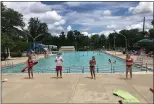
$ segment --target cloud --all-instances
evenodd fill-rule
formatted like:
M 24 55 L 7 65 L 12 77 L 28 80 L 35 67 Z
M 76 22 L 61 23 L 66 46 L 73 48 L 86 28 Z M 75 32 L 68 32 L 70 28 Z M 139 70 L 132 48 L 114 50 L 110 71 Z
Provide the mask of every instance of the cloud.
M 58 30 L 60 30 L 61 31 L 65 29 L 61 26 L 59 26 L 55 29 Z
M 76 7 L 80 6 L 89 5 L 100 4 L 102 2 L 65 2 L 64 4 L 68 5 L 70 7 Z
M 112 29 L 116 28 L 116 25 L 110 25 L 106 26 L 106 28 Z
M 110 10 L 106 10 L 103 12 L 103 16 L 110 16 L 112 14 Z
M 73 7 L 80 6 L 80 2 L 66 2 L 64 3 L 71 7 Z
M 131 7 L 127 10 L 130 12 L 134 14 L 148 13 L 153 13 L 153 2 L 141 2 L 135 7 Z
M 91 36 L 92 35 L 87 32 L 82 32 L 83 35 L 87 36 Z
M 60 21 L 62 19 L 62 15 L 61 17 L 56 11 L 48 11 L 43 14 L 39 16 L 41 18 L 45 20 L 49 20 Z
M 139 22 L 141 23 L 131 25 L 126 27 L 126 29 L 136 29 L 136 28 L 140 30 L 144 29 L 143 28 L 143 22 Z M 149 23 L 145 23 L 145 29 L 148 30 L 154 27 Z
M 72 26 L 71 28 L 70 24 L 67 28 L 67 32 L 68 31 L 72 30 Z
M 23 14 L 23 19 L 26 25 L 25 29 L 27 28 L 29 19 L 32 17 L 38 17 L 38 19 L 42 22 L 43 22 L 47 23 L 49 30 L 49 32 L 56 32 L 60 33 L 62 29 L 63 30 L 64 30 L 62 26 L 66 23 L 66 22 L 63 17 L 63 16 L 58 13 L 57 11 L 52 9 L 52 8 L 56 8 L 55 6 L 51 5 L 47 5 L 40 2 L 3 2 L 5 6 L 6 5 L 9 8 L 11 8 L 20 13 Z
M 151 24 L 151 22 L 153 18 L 152 14 L 146 14 L 142 15 L 142 14 L 135 15 L 131 15 L 127 16 L 129 15 L 124 16 L 126 15 L 121 15 L 117 16 L 113 15 L 106 16 L 102 16 L 102 12 L 101 11 L 96 9 L 96 10 L 89 12 L 77 12 L 75 11 L 67 13 L 64 17 L 67 21 L 69 24 L 74 25 L 79 25 L 79 26 L 84 28 L 88 28 L 88 29 L 87 33 L 88 31 L 91 35 L 91 33 L 99 33 L 101 31 L 102 33 L 102 30 L 105 31 L 106 36 L 110 31 L 117 30 L 127 29 L 128 27 L 129 26 L 137 24 L 141 22 L 143 22 L 143 18 L 145 15 L 146 19 L 146 24 Z M 141 27 L 136 27 L 139 28 Z
M 63 25 L 67 22 L 63 19 L 58 22 L 55 22 L 54 25 L 56 26 Z
M 100 34 L 104 33 L 103 34 L 107 35 L 114 30 L 118 30 L 135 28 L 142 29 L 143 16 L 144 17 L 146 17 L 146 23 L 145 30 L 151 28 L 151 22 L 153 18 L 152 7 L 152 2 L 63 2 L 55 4 L 49 4 L 51 5 L 44 4 L 41 2 L 4 2 L 4 3 L 7 7 L 12 8 L 17 11 L 23 14 L 23 19 L 26 24 L 27 27 L 29 19 L 29 18 L 34 17 L 38 17 L 42 22 L 46 22 L 48 25 L 49 31 L 55 34 L 57 34 L 63 31 L 65 32 L 73 29 L 71 28 L 74 27 L 83 33 L 87 35 L 91 35 L 95 33 Z M 128 15 L 127 15 L 123 13 L 127 13 L 126 12 L 132 13 Z
M 40 2 L 36 2 L 32 4 L 29 9 L 30 9 L 31 12 L 36 13 L 43 13 L 47 11 L 50 11 L 51 10 L 51 6 L 46 6 L 48 5 L 43 4 Z

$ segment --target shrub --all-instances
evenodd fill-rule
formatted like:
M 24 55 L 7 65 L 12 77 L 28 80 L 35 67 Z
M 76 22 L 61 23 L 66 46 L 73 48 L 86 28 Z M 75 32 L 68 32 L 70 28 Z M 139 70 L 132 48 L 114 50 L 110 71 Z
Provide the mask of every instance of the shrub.
M 11 54 L 11 57 L 22 57 L 22 53 L 20 52 L 11 52 L 10 56 Z

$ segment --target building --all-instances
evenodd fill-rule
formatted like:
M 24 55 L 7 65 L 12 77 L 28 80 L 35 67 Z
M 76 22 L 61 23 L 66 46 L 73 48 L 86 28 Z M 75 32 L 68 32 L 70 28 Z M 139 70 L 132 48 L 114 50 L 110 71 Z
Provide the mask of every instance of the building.
M 60 46 L 62 47 L 58 50 L 61 51 L 75 51 L 75 47 L 73 46 Z
M 47 48 L 48 46 L 49 51 L 57 50 L 57 46 L 55 45 L 46 45 Z

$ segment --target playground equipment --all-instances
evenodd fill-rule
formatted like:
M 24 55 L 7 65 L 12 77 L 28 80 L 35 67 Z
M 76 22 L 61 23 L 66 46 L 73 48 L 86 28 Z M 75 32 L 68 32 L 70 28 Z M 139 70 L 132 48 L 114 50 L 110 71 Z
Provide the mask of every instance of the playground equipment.
M 40 43 L 32 43 L 31 46 L 31 48 L 27 50 L 27 53 L 34 53 L 39 50 L 43 50 L 44 52 L 48 51 L 48 49 L 44 44 Z
M 38 51 L 43 51 L 45 55 L 46 58 L 48 55 L 48 50 L 47 46 L 41 43 L 32 43 L 31 46 L 31 48 L 27 50 L 27 54 L 28 53 L 32 54 L 33 52 L 35 55 L 36 51 L 38 54 Z M 36 54 L 35 57 L 36 59 Z

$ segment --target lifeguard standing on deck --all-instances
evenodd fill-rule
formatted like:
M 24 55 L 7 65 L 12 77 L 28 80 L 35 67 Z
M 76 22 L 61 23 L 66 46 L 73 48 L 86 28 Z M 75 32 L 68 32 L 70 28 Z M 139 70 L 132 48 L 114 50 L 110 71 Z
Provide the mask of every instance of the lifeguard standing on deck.
M 58 53 L 55 61 L 56 63 L 56 67 L 57 77 L 58 79 L 58 74 L 60 71 L 60 78 L 62 78 L 62 65 L 63 59 L 60 55 L 60 53 Z
M 130 56 L 130 54 L 127 54 L 126 57 L 126 78 L 127 80 L 128 72 L 130 72 L 130 78 L 132 78 L 132 70 L 133 60 Z
M 95 69 L 96 61 L 94 56 L 93 55 L 92 60 L 89 61 L 90 66 L 91 78 L 92 79 L 93 79 L 93 75 L 95 80 L 96 79 L 95 76 Z

